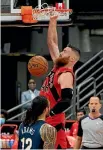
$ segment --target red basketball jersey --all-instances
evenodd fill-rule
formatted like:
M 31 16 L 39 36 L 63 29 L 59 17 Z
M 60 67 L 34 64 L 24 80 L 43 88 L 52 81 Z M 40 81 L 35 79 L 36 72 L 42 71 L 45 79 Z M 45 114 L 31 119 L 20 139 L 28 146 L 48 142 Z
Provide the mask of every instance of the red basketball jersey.
M 61 88 L 59 83 L 58 85 L 58 79 L 59 75 L 65 72 L 71 72 L 72 76 L 73 74 L 73 78 L 74 80 L 74 75 L 73 70 L 66 67 L 61 67 L 57 69 L 55 66 L 48 75 L 45 80 L 42 87 L 41 88 L 40 95 L 47 97 L 47 98 L 50 102 L 50 107 L 53 108 L 57 103 L 57 102 L 61 100 Z

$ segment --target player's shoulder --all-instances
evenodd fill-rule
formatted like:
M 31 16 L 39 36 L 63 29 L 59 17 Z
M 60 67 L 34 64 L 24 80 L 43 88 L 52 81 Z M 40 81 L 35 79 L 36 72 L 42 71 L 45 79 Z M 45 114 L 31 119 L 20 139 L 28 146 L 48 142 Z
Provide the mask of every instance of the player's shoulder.
M 47 123 L 44 123 L 41 127 L 40 131 L 41 130 L 45 130 L 44 131 L 48 130 L 52 130 L 56 131 L 56 128 Z
M 43 140 L 46 140 L 47 137 L 49 138 L 49 137 L 54 137 L 55 138 L 57 131 L 56 131 L 56 128 L 46 123 L 41 126 L 41 128 L 40 128 L 40 135 L 41 135 L 41 137 Z M 48 136 L 49 136 L 49 137 Z
M 21 132 L 21 130 L 22 130 L 24 126 L 23 122 L 21 123 L 20 124 L 18 128 L 19 132 Z
M 55 135 L 57 131 L 56 132 L 56 128 L 52 126 L 47 123 L 45 123 L 41 126 L 40 131 L 41 136 L 45 136 L 44 135 L 48 136 L 48 134 L 52 136 L 53 135 Z
M 23 127 L 23 122 L 21 122 L 19 126 L 19 129 Z

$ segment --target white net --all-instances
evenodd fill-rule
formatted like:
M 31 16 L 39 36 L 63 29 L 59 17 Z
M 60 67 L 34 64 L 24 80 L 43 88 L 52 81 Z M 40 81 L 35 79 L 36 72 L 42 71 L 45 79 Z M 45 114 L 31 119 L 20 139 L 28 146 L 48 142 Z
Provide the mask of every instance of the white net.
M 50 19 L 50 16 L 54 16 L 57 15 L 58 17 L 58 19 L 62 20 L 68 18 L 69 20 L 69 15 L 73 14 L 72 13 L 72 10 L 70 9 L 56 9 L 55 7 L 51 6 L 50 6 L 46 3 L 44 3 L 40 6 L 36 6 L 33 10 L 33 18 L 37 20 L 46 20 Z

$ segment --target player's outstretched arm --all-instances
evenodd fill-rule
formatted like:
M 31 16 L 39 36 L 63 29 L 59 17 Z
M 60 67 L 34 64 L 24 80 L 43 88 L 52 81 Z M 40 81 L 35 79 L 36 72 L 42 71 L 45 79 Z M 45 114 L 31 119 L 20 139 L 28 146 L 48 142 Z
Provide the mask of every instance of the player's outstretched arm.
M 55 59 L 59 57 L 59 53 L 58 42 L 57 31 L 56 27 L 57 23 L 57 16 L 52 16 L 50 19 L 49 25 L 47 38 L 47 42 L 51 57 L 53 61 L 54 63 L 55 61 Z
M 42 126 L 40 130 L 40 133 L 41 137 L 44 142 L 43 150 L 44 149 L 54 149 L 55 148 L 56 136 L 57 133 L 55 128 L 47 124 L 46 124 L 42 125 Z

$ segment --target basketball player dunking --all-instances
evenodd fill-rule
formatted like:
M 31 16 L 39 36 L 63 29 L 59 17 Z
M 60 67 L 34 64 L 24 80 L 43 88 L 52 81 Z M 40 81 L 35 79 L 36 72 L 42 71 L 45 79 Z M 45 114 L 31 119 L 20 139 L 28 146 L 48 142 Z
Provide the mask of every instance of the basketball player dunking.
M 64 127 L 65 127 L 65 114 L 62 112 L 65 110 L 69 107 L 72 99 L 73 91 L 73 84 L 74 80 L 73 67 L 80 58 L 80 50 L 70 45 L 63 49 L 64 50 L 60 53 L 59 54 L 58 42 L 56 26 L 57 24 L 57 16 L 52 16 L 50 19 L 48 31 L 47 41 L 50 53 L 51 56 L 54 63 L 54 67 L 53 68 L 46 78 L 40 92 L 40 95 L 46 96 L 47 98 L 50 102 L 51 111 L 50 112 L 50 117 L 48 117 L 46 121 L 57 129 L 58 133 L 57 134 L 57 139 L 56 143 L 55 148 L 59 149 L 63 149 L 67 148 L 67 144 L 66 139 Z

